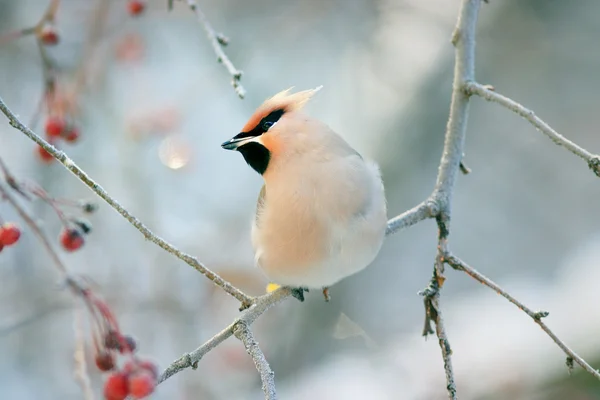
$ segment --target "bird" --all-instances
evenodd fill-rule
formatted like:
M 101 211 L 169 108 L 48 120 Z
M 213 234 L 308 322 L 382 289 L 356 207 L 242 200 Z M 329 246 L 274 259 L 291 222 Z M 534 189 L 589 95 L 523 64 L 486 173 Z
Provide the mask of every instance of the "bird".
M 324 297 L 329 302 L 329 288 L 343 279 L 361 271 L 373 262 L 382 247 L 387 225 L 387 209 L 384 187 L 379 167 L 375 162 L 363 158 L 350 144 L 323 122 L 306 114 L 303 107 L 323 86 L 293 93 L 291 88 L 280 92 L 264 101 L 251 116 L 238 135 L 221 144 L 222 149 L 239 151 L 249 166 L 262 176 L 264 183 L 260 191 L 251 228 L 251 236 L 255 264 L 271 282 L 290 288 L 294 296 L 304 302 L 304 292 L 313 289 L 323 290 Z

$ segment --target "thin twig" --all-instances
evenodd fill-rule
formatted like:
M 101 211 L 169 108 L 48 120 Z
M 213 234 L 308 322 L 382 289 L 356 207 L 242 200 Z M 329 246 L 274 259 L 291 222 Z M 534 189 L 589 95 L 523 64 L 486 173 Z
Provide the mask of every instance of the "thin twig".
M 220 287 L 226 292 L 238 300 L 242 303 L 242 308 L 247 308 L 252 302 L 252 298 L 235 287 L 198 261 L 195 257 L 181 251 L 155 234 L 142 223 L 138 218 L 133 215 L 116 200 L 109 195 L 100 185 L 91 178 L 79 167 L 63 152 L 57 149 L 39 136 L 23 124 L 13 112 L 9 109 L 0 97 L 0 109 L 6 116 L 9 120 L 10 125 L 22 132 L 28 137 L 44 149 L 60 162 L 100 197 L 105 201 L 149 240 L 171 254 L 185 262 L 203 274 L 216 285 Z
M 433 315 L 431 317 L 434 322 L 436 327 L 435 331 L 442 354 L 442 356 L 447 386 L 446 387 L 449 398 L 454 400 L 457 399 L 457 392 L 452 363 L 452 350 L 445 329 L 441 308 L 439 302 L 440 298 L 439 287 L 434 295 L 428 298 L 428 306 L 431 310 L 435 310 Z
M 94 400 L 94 395 L 91 386 L 90 378 L 87 371 L 85 352 L 85 343 L 83 323 L 83 311 L 78 304 L 74 309 L 74 321 L 73 325 L 75 336 L 75 342 L 74 361 L 75 365 L 74 374 L 82 389 L 83 393 L 83 398 L 86 400 Z
M 534 322 L 540 326 L 561 349 L 566 354 L 568 359 L 574 361 L 584 369 L 595 377 L 600 380 L 600 372 L 592 367 L 582 358 L 572 350 L 560 339 L 554 333 L 541 319 L 547 317 L 549 313 L 545 311 L 533 311 L 511 295 L 494 282 L 473 268 L 457 257 L 451 254 L 447 254 L 444 261 L 453 268 L 457 270 L 462 271 L 474 279 L 495 291 L 528 315 Z
M 467 175 L 471 173 L 471 170 L 462 160 L 459 165 L 460 171 L 464 174 L 462 175 Z
M 98 44 L 102 37 L 108 19 L 111 3 L 110 1 L 101 0 L 97 0 L 97 3 L 91 15 L 91 20 L 87 34 L 82 57 L 75 73 L 75 77 L 73 80 L 73 85 L 71 91 L 71 95 L 73 98 L 79 95 L 86 84 L 95 59 L 95 54 L 98 48 Z
M 186 0 L 189 7 L 196 15 L 198 20 L 203 27 L 216 55 L 218 63 L 222 63 L 232 78 L 231 84 L 238 96 L 242 99 L 246 96 L 246 91 L 240 82 L 243 72 L 237 69 L 223 50 L 223 47 L 227 45 L 228 41 L 224 36 L 216 32 L 203 12 L 197 4 L 195 0 Z M 171 7 L 173 3 L 169 3 L 169 7 Z
M 464 84 L 464 90 L 467 95 L 477 95 L 488 101 L 496 103 L 512 111 L 527 120 L 538 130 L 548 137 L 556 144 L 565 148 L 572 153 L 586 161 L 589 167 L 596 175 L 600 177 L 600 155 L 593 154 L 560 134 L 539 117 L 531 110 L 513 100 L 494 91 L 485 86 L 470 80 Z
M 246 322 L 239 322 L 234 329 L 234 334 L 244 345 L 247 352 L 252 358 L 261 378 L 262 385 L 262 389 L 265 394 L 265 400 L 276 400 L 277 397 L 274 378 L 274 374 L 258 344 L 254 338 L 253 334 Z
M 389 220 L 387 225 L 386 236 L 388 236 L 426 219 L 434 217 L 438 211 L 434 202 L 427 200 L 408 210 Z
M 0 197 L 6 199 L 19 215 L 32 230 L 42 243 L 46 249 L 58 270 L 64 278 L 67 278 L 68 272 L 66 267 L 51 244 L 48 238 L 42 230 L 39 225 L 20 204 L 12 194 L 8 188 L 0 181 Z

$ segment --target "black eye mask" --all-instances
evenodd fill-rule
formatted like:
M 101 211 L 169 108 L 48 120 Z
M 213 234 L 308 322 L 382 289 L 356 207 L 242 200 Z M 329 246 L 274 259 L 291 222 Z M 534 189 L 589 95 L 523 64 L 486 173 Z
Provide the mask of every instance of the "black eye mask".
M 250 137 L 256 137 L 261 135 L 266 132 L 278 121 L 284 113 L 284 109 L 280 109 L 273 111 L 263 118 L 251 131 L 247 132 L 242 132 L 235 136 L 233 140 L 245 138 Z

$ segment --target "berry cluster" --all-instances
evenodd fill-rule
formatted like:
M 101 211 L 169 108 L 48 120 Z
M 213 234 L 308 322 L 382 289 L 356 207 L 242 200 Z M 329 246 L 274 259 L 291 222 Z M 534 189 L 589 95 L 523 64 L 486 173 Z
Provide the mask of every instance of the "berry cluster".
M 54 145 L 61 139 L 68 143 L 75 143 L 80 138 L 80 132 L 78 127 L 70 120 L 63 116 L 59 116 L 58 113 L 55 115 L 50 115 L 45 122 L 45 127 L 46 139 L 50 144 Z M 53 156 L 40 146 L 37 147 L 38 155 L 42 161 L 48 163 L 53 161 Z
M 146 360 L 139 360 L 135 358 L 125 363 L 121 370 L 113 371 L 108 377 L 104 385 L 104 395 L 106 400 L 124 400 L 128 395 L 136 399 L 142 399 L 152 394 L 157 384 L 158 372 L 156 365 L 150 361 Z M 102 356 L 110 359 L 109 353 L 104 353 Z M 108 361 L 113 363 L 113 360 Z M 96 360 L 98 364 L 98 357 Z
M 32 182 L 19 182 L 10 174 L 0 159 L 0 168 L 5 174 L 5 180 L 9 187 L 11 188 L 23 198 L 30 201 L 36 198 L 41 200 L 50 206 L 56 213 L 63 226 L 59 236 L 59 241 L 63 249 L 69 252 L 72 252 L 82 247 L 85 241 L 85 236 L 91 232 L 92 228 L 90 223 L 81 217 L 67 212 L 67 209 L 76 209 L 79 213 L 90 214 L 96 211 L 97 205 L 86 201 L 76 201 L 68 199 L 54 198 L 49 195 L 46 191 L 36 184 Z M 10 246 L 16 243 L 21 236 L 21 232 L 16 224 L 12 223 L 4 223 L 0 225 L 0 251 L 6 246 Z
M 106 400 L 124 400 L 129 396 L 135 399 L 141 399 L 147 397 L 154 391 L 158 381 L 158 368 L 153 362 L 146 359 L 139 358 L 136 353 L 137 347 L 136 341 L 130 335 L 125 335 L 120 331 L 117 321 L 106 303 L 97 297 L 88 289 L 84 289 L 80 292 L 94 316 L 92 329 L 95 352 L 95 362 L 98 369 L 103 372 L 110 372 L 104 384 L 104 396 Z M 117 365 L 117 359 L 120 355 L 125 361 L 120 369 Z

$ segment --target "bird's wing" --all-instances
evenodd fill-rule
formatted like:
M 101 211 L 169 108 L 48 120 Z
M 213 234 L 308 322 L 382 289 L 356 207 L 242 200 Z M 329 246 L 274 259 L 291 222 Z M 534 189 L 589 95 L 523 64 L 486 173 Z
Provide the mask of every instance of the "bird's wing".
M 254 224 L 258 226 L 259 218 L 259 217 L 266 203 L 266 185 L 263 184 L 263 185 L 259 194 L 256 207 L 255 214 L 255 219 Z

